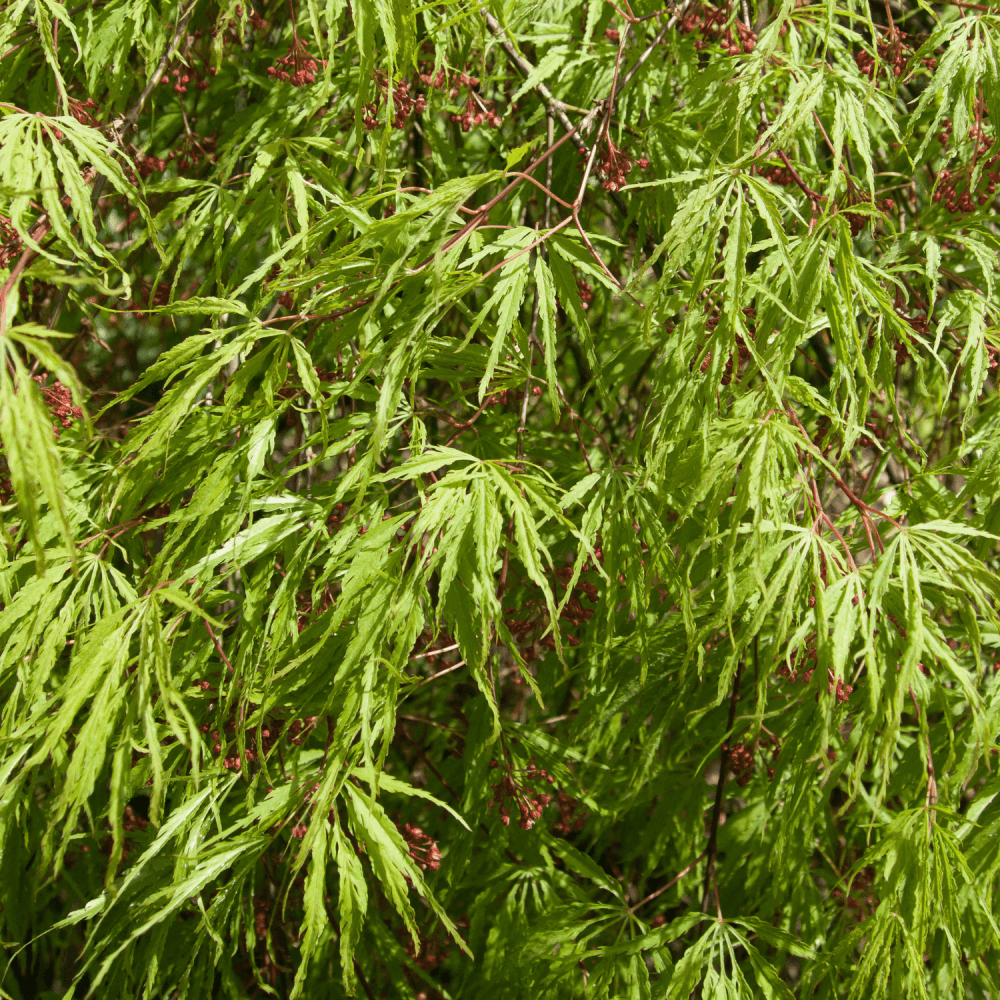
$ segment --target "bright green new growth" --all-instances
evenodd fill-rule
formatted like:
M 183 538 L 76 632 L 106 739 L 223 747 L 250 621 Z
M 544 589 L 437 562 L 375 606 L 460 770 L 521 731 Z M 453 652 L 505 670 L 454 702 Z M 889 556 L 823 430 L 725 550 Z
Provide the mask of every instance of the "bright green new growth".
M 5 0 L 0 22 L 0 997 L 188 998 L 254 997 L 572 998 L 993 997 L 1000 995 L 998 736 L 1000 729 L 1000 439 L 996 189 L 1000 174 L 1000 10 L 991 2 L 741 0 L 735 7 L 570 0 L 508 6 L 375 0 L 229 2 Z

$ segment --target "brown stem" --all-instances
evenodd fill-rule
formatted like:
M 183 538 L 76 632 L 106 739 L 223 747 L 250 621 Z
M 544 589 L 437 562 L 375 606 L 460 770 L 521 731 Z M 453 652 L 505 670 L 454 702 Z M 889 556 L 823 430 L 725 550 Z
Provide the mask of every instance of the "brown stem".
M 629 909 L 629 915 L 633 914 L 642 906 L 656 898 L 675 884 L 692 870 L 705 856 L 706 852 L 704 851 L 685 868 L 659 889 L 650 894 Z
M 824 196 L 817 193 L 807 186 L 792 164 L 784 151 L 779 149 L 776 153 L 789 171 L 794 181 L 813 203 L 818 210 L 820 200 L 826 200 Z
M 706 851 L 708 862 L 704 879 L 701 909 L 702 913 L 708 913 L 710 893 L 714 880 L 717 849 L 717 834 L 724 796 L 724 791 L 729 755 L 729 745 L 735 720 L 737 701 L 744 660 L 741 656 L 736 669 L 730 701 L 726 734 L 720 753 L 718 779 Z M 715 883 L 716 904 L 718 908 L 718 889 Z
M 20 275 L 38 253 L 31 248 L 26 246 L 11 273 L 0 289 L 0 336 L 5 336 L 7 328 L 7 298 L 10 292 L 20 278 Z M 41 239 L 48 233 L 50 226 L 46 222 L 43 227 L 43 232 L 36 238 L 33 234 L 32 238 Z
M 926 796 L 928 831 L 930 835 L 935 816 L 934 807 L 938 800 L 938 795 L 935 770 L 933 760 L 928 729 L 925 740 L 927 759 L 926 769 L 928 782 Z M 919 721 L 922 714 L 911 685 L 909 692 L 916 713 Z M 923 718 L 926 722 L 926 714 Z
M 171 41 L 166 51 L 136 102 L 123 120 L 124 124 L 123 132 L 127 132 L 134 128 L 148 98 L 158 84 L 170 61 L 175 54 L 176 48 L 184 32 L 197 0 L 191 0 L 186 9 L 179 19 Z
M 220 657 L 228 669 L 231 675 L 235 673 L 234 669 L 221 644 L 210 625 L 207 619 L 202 619 L 205 627 Z
M 521 404 L 520 416 L 517 431 L 517 452 L 518 462 L 523 461 L 525 452 L 524 445 L 524 437 L 526 426 L 528 405 L 531 391 L 532 375 L 531 371 L 534 359 L 534 343 L 539 315 L 539 297 L 537 286 L 534 295 L 531 323 L 529 333 L 529 348 L 527 374 Z
M 63 109 L 63 114 L 68 114 L 69 112 L 67 95 L 60 75 L 57 70 L 55 74 L 55 81 L 58 93 Z M 58 35 L 59 21 L 57 19 L 53 21 L 52 33 L 53 37 L 53 47 L 56 63 L 58 63 Z
M 367 997 L 371 1000 L 376 1000 L 375 995 L 372 989 L 364 975 L 360 966 L 356 958 L 353 961 L 355 973 L 364 990 Z
M 475 423 L 492 400 L 492 396 L 487 396 L 480 406 L 469 420 L 461 424 L 457 425 L 457 429 L 453 435 L 446 441 L 443 447 L 450 447 L 453 443 L 459 437 L 470 427 Z

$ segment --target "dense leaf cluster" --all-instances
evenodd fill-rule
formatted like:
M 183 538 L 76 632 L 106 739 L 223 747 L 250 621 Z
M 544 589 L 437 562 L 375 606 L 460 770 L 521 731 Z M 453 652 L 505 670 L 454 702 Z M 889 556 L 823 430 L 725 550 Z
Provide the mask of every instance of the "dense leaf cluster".
M 992 0 L 742 0 L 738 3 L 568 0 L 415 4 L 412 0 L 3 0 L 0 9 L 0 988 L 3 998 L 402 997 L 425 998 L 996 997 L 1000 988 L 998 745 L 1000 726 L 1000 434 L 996 192 L 1000 169 L 1000 11 Z

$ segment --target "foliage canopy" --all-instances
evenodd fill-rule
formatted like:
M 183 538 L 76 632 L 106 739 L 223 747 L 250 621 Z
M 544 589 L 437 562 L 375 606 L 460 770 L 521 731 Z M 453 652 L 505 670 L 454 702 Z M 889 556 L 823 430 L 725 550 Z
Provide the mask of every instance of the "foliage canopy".
M 737 5 L 569 0 L 415 4 L 412 0 L 97 0 L 0 2 L 0 931 L 2 997 L 191 998 L 394 996 L 427 998 L 996 997 L 1000 990 L 998 736 L 1000 476 L 996 187 L 1000 173 L 1000 9 L 992 2 L 741 0 Z

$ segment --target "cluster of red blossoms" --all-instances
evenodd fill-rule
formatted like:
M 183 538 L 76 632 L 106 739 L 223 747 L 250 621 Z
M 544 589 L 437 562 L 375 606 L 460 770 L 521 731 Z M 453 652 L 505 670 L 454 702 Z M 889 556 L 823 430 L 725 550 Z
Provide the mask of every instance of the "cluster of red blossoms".
M 250 12 L 248 16 L 248 20 L 253 29 L 257 31 L 262 31 L 268 28 L 269 24 L 251 5 Z M 232 19 L 228 19 L 224 29 L 235 34 L 237 27 L 236 23 Z M 240 18 L 244 15 L 242 5 L 236 5 L 234 13 Z M 214 38 L 217 33 L 213 28 L 212 35 Z M 237 41 L 241 40 L 237 35 Z
M 518 644 L 524 660 L 528 663 L 534 662 L 538 655 L 537 646 L 554 651 L 555 641 L 553 634 L 549 632 L 539 639 L 534 637 L 547 628 L 549 618 L 544 603 L 540 601 L 528 600 L 523 607 L 526 612 L 536 608 L 534 616 L 521 619 L 511 616 L 503 621 Z M 600 600 L 596 585 L 578 580 L 561 613 L 561 622 L 567 622 L 576 628 L 593 618 L 593 610 L 582 607 L 581 600 L 585 595 L 594 605 Z M 573 566 L 565 565 L 553 571 L 552 577 L 555 591 L 557 583 L 566 587 L 573 574 Z M 562 633 L 569 646 L 577 646 L 581 643 L 578 637 L 568 633 L 563 628 Z M 601 550 L 597 549 L 598 558 L 603 558 Z M 505 613 L 512 613 L 514 609 L 505 609 Z M 586 564 L 582 570 L 588 570 Z
M 191 83 L 198 89 L 202 91 L 209 89 L 209 82 L 206 78 L 202 77 L 191 67 L 175 67 L 163 75 L 160 80 L 160 87 L 169 86 L 172 81 L 174 92 L 180 95 L 186 94 Z M 214 67 L 207 67 L 207 73 L 211 76 L 215 76 L 217 72 Z
M 943 204 L 950 214 L 967 214 L 974 211 L 977 204 L 983 207 L 995 194 L 1000 178 L 1000 154 L 995 154 L 986 160 L 979 184 L 981 188 L 978 193 L 968 187 L 972 171 L 971 165 L 954 172 L 944 168 L 939 172 L 932 200 L 936 203 Z M 994 145 L 994 139 L 986 134 L 980 120 L 969 128 L 969 136 L 974 144 L 974 158 L 986 155 Z M 951 119 L 945 119 L 938 140 L 942 146 L 948 146 L 952 133 Z M 959 193 L 956 187 L 964 181 L 967 189 Z M 986 115 L 985 107 L 976 109 L 982 117 Z
M 479 126 L 485 122 L 489 127 L 498 128 L 502 125 L 502 117 L 495 111 L 495 101 L 484 102 L 474 91 L 479 85 L 479 79 L 462 72 L 453 80 L 448 92 L 450 97 L 455 98 L 463 87 L 468 89 L 465 111 L 448 114 L 449 121 L 460 125 L 463 132 L 467 132 L 474 126 Z M 434 82 L 436 86 L 440 72 Z
M 315 726 L 316 718 L 310 717 L 303 720 L 293 720 L 287 723 L 281 720 L 266 719 L 261 728 L 259 743 L 256 730 L 247 729 L 244 734 L 246 746 L 244 757 L 245 763 L 254 764 L 260 756 L 266 756 L 286 729 L 289 743 L 297 746 L 301 745 L 306 733 Z M 223 733 L 204 723 L 199 730 L 208 735 L 213 743 L 211 749 L 213 756 L 219 757 L 223 749 L 222 740 L 224 736 L 227 746 L 235 742 L 235 722 L 231 719 L 225 723 Z M 222 760 L 223 767 L 227 770 L 241 771 L 243 762 L 239 756 L 227 756 Z M 204 691 L 208 691 L 211 686 L 209 681 L 203 680 L 194 683 Z M 300 836 L 304 834 L 296 834 L 293 828 L 293 835 Z
M 870 217 L 862 214 L 845 210 L 844 215 L 850 226 L 852 237 L 856 237 L 869 223 Z M 847 206 L 862 204 L 872 204 L 872 199 L 868 193 L 858 191 L 852 187 L 848 194 L 846 201 Z M 874 206 L 884 214 L 888 214 L 894 210 L 895 204 L 891 197 L 874 201 Z
M 777 675 L 791 681 L 800 681 L 804 684 L 809 683 L 814 672 L 817 658 L 817 651 L 815 647 L 815 637 L 812 637 L 804 650 L 793 650 L 791 665 L 783 662 L 776 671 Z M 828 669 L 828 693 L 833 693 L 837 704 L 847 703 L 854 688 L 842 679 L 837 679 L 832 671 Z M 813 597 L 810 601 L 811 606 L 816 602 Z
M 782 662 L 777 669 L 777 675 L 793 682 L 799 680 L 804 684 L 809 682 L 813 673 L 817 656 L 817 650 L 815 646 L 815 635 L 807 640 L 806 648 L 793 650 L 789 662 Z
M 493 129 L 502 126 L 502 116 L 496 111 L 496 101 L 484 101 L 475 90 L 479 85 L 479 78 L 461 72 L 451 80 L 444 69 L 440 69 L 434 74 L 430 63 L 421 63 L 418 79 L 425 87 L 446 91 L 450 98 L 456 97 L 463 88 L 468 89 L 464 110 L 447 114 L 448 119 L 462 128 L 463 132 L 468 132 L 472 127 L 485 124 Z M 401 81 L 392 86 L 393 128 L 402 130 L 411 116 L 423 114 L 427 106 L 427 96 L 416 91 L 408 81 Z M 374 102 L 366 103 L 361 122 L 367 131 L 374 131 L 378 126 L 378 111 L 384 100 L 388 104 L 390 82 L 386 74 L 376 72 L 375 79 L 380 92 Z M 350 119 L 342 119 L 342 126 L 349 127 Z M 511 110 L 517 110 L 513 104 Z
M 696 51 L 701 51 L 713 42 L 720 44 L 727 53 L 732 56 L 753 51 L 757 40 L 754 32 L 736 18 L 730 28 L 729 23 L 733 10 L 731 4 L 717 8 L 698 2 L 688 7 L 678 25 L 678 31 L 683 34 L 698 32 L 703 36 L 694 43 Z M 735 27 L 739 40 L 734 39 L 733 27 Z
M 853 686 L 845 683 L 843 679 L 835 679 L 832 671 L 828 671 L 828 691 L 835 694 L 835 700 L 837 704 L 842 704 L 847 702 L 853 690 Z
M 70 427 L 73 421 L 82 417 L 82 408 L 73 405 L 71 393 L 69 389 L 59 381 L 55 381 L 50 387 L 45 384 L 47 376 L 36 376 L 32 378 L 39 386 L 49 410 L 58 423 L 53 425 L 54 436 L 58 438 L 61 430 Z
M 514 388 L 499 391 L 488 396 L 484 402 L 485 407 L 490 408 L 506 406 L 509 402 L 515 402 L 521 398 L 519 389 Z M 532 396 L 540 396 L 542 393 L 542 387 L 536 384 L 531 387 Z
M 70 113 L 78 122 L 90 127 L 98 127 L 98 120 L 89 112 L 99 110 L 99 106 L 90 98 L 82 102 L 71 99 L 68 102 Z
M 863 448 L 875 448 L 875 441 L 888 441 L 892 435 L 892 431 L 887 422 L 873 419 L 865 420 L 865 429 L 867 433 L 858 436 L 858 443 Z
M 302 87 L 314 83 L 319 69 L 327 64 L 327 60 L 317 60 L 311 57 L 308 51 L 308 46 L 294 34 L 287 56 L 276 58 L 274 66 L 269 67 L 266 72 L 269 77 L 276 80 L 289 83 L 295 87 Z
M 4 267 L 7 263 L 21 251 L 21 239 L 8 217 L 0 216 L 0 267 Z
M 761 746 L 771 745 L 771 763 L 776 760 L 780 751 L 780 742 L 777 737 L 771 734 L 765 734 L 762 738 L 751 745 L 740 741 L 731 747 L 725 742 L 722 747 L 727 751 L 727 765 L 739 787 L 744 787 L 751 779 L 753 775 L 756 749 Z M 766 770 L 769 781 L 774 777 L 774 766 L 767 765 Z
M 643 170 L 649 169 L 650 161 L 644 157 L 633 158 L 617 147 L 609 135 L 606 134 L 604 147 L 600 158 L 596 164 L 596 172 L 602 179 L 602 189 L 616 193 L 627 184 L 627 174 L 636 166 Z M 588 155 L 585 150 L 579 150 L 582 156 Z
M 906 33 L 893 30 L 884 41 L 879 41 L 876 47 L 881 66 L 890 66 L 894 77 L 898 78 L 903 75 L 913 52 L 905 46 L 904 41 Z M 861 50 L 855 54 L 855 61 L 860 72 L 870 79 L 874 79 L 876 74 L 876 59 L 865 50 Z
M 216 159 L 216 140 L 214 136 L 202 137 L 192 134 L 183 138 L 179 149 L 168 152 L 165 157 L 160 158 L 150 153 L 137 154 L 134 159 L 136 173 L 144 179 L 155 173 L 162 173 L 171 163 L 175 161 L 178 173 L 185 173 L 190 167 L 197 167 L 202 160 L 213 164 Z
M 436 842 L 419 827 L 406 823 L 399 831 L 407 843 L 409 855 L 421 869 L 435 871 L 439 868 L 442 855 Z
M 932 199 L 935 203 L 943 203 L 947 211 L 952 214 L 968 214 L 974 212 L 976 207 L 985 205 L 995 193 L 1000 171 L 996 164 L 997 156 L 987 163 L 992 169 L 984 173 L 983 178 L 986 183 L 984 189 L 976 195 L 968 190 L 960 192 L 956 189 L 956 185 L 962 182 L 961 173 L 957 175 L 947 169 L 942 169 L 938 174 L 937 184 Z
M 169 283 L 160 283 L 155 289 L 149 288 L 145 282 L 138 282 L 135 287 L 135 295 L 126 308 L 126 312 L 132 312 L 137 319 L 147 319 L 151 315 L 142 308 L 144 304 L 149 308 L 162 307 L 169 302 L 171 287 Z M 145 297 L 146 303 L 142 302 Z
M 552 796 L 546 792 L 536 792 L 528 786 L 530 782 L 546 781 L 549 785 L 553 783 L 553 778 L 543 769 L 539 769 L 532 758 L 526 768 L 516 770 L 507 766 L 498 784 L 494 785 L 494 797 L 489 806 L 490 810 L 496 805 L 503 824 L 508 827 L 510 820 L 510 812 L 506 803 L 508 799 L 512 799 L 520 815 L 518 825 L 525 830 L 530 830 L 541 816 L 543 808 L 550 803 Z M 493 760 L 490 764 L 491 770 L 499 767 L 497 761 Z
M 448 114 L 449 121 L 460 125 L 463 132 L 467 132 L 474 126 L 478 126 L 484 123 L 493 128 L 500 128 L 502 124 L 502 117 L 495 111 L 495 101 L 485 102 L 477 95 L 470 88 L 464 111 Z
M 426 97 L 422 94 L 412 95 L 409 81 L 400 81 L 392 88 L 393 128 L 400 130 L 406 127 L 407 120 L 414 114 L 423 114 L 426 108 Z M 378 127 L 377 114 L 379 106 L 384 99 L 388 104 L 389 80 L 386 74 L 376 71 L 375 80 L 381 92 L 376 102 L 366 104 L 362 122 L 366 130 L 372 131 Z
M 738 332 L 735 336 L 737 355 L 734 365 L 733 351 L 729 352 L 723 374 L 720 380 L 722 385 L 728 385 L 734 380 L 739 381 L 738 375 L 740 370 L 748 364 L 752 357 L 750 350 L 742 336 Z M 708 331 L 714 331 L 722 315 L 718 304 L 708 301 L 705 306 L 706 316 L 705 324 Z M 755 339 L 756 326 L 755 321 L 755 308 L 749 306 L 742 308 L 747 324 L 747 331 L 750 339 Z M 700 365 L 700 372 L 704 374 L 709 369 L 713 356 L 713 352 L 707 352 Z M 690 369 L 694 368 L 698 355 L 690 361 Z
M 850 894 L 846 894 L 843 889 L 836 887 L 832 890 L 832 896 L 843 904 L 845 908 L 854 918 L 858 922 L 864 922 L 868 916 L 878 908 L 880 902 L 873 892 L 875 873 L 873 868 L 869 867 L 864 869 L 857 874 L 850 885 Z
M 790 186 L 794 184 L 795 180 L 791 170 L 784 166 L 771 165 L 773 166 L 763 168 L 755 167 L 753 171 L 765 178 L 769 182 L 778 186 Z

